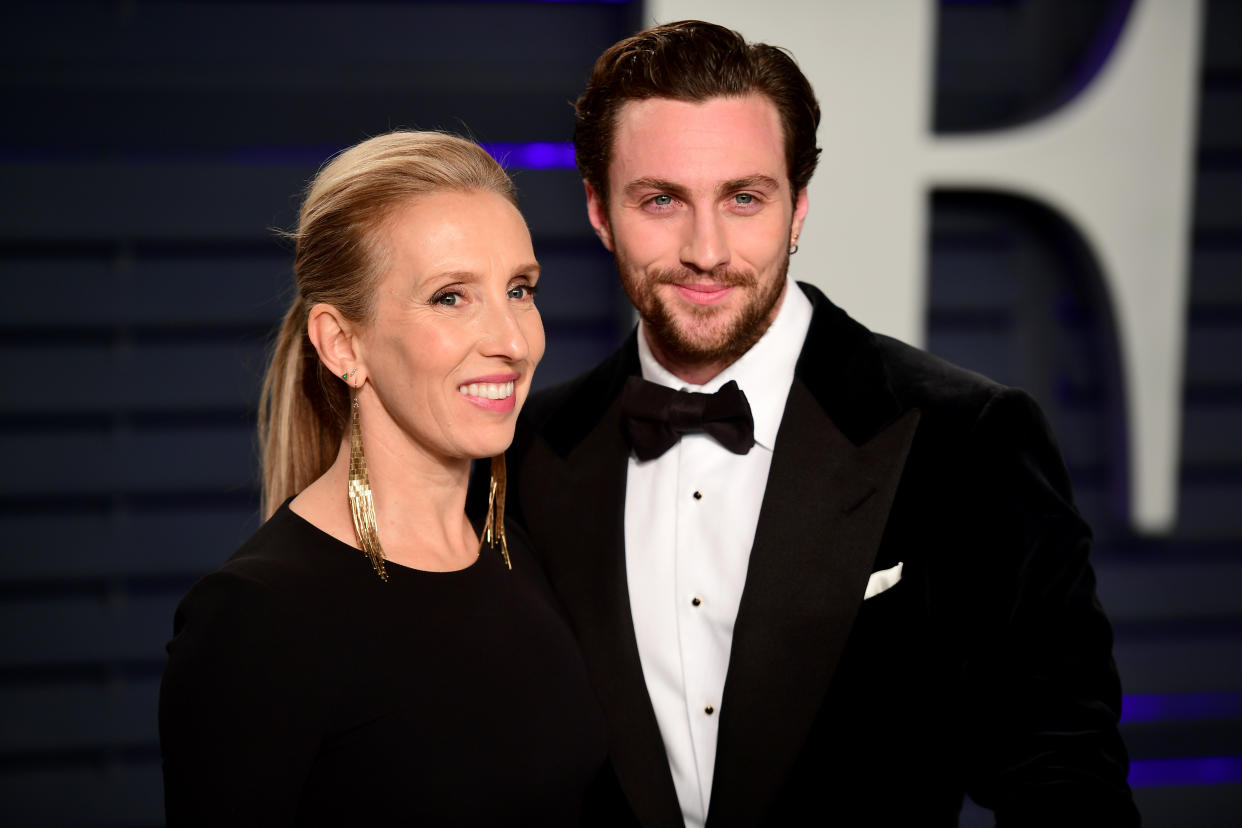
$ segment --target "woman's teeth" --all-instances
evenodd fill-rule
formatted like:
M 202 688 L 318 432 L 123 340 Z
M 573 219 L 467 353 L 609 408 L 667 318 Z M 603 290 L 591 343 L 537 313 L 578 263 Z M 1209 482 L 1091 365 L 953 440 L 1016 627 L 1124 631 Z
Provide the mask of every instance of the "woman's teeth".
M 495 400 L 507 398 L 514 393 L 514 381 L 503 383 L 472 383 L 459 386 L 458 390 L 460 394 Z

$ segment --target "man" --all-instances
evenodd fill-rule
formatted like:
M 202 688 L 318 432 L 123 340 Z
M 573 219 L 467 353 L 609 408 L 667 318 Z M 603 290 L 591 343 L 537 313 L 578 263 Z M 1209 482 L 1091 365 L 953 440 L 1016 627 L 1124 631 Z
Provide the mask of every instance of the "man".
M 1133 825 L 1139 821 L 1126 782 L 1127 758 L 1116 728 L 1121 701 L 1108 624 L 1095 597 L 1087 528 L 1074 508 L 1064 467 L 1037 407 L 1028 397 L 863 328 L 811 287 L 791 282 L 786 271 L 808 208 L 806 187 L 816 164 L 819 110 L 808 82 L 786 54 L 711 24 L 685 21 L 649 29 L 605 51 L 577 105 L 576 149 L 591 223 L 616 260 L 624 287 L 640 314 L 639 327 L 619 351 L 587 375 L 531 399 L 510 454 L 510 509 L 530 533 L 581 642 L 611 732 L 616 816 L 646 826 L 826 824 L 956 826 L 964 791 L 995 812 L 1003 825 Z

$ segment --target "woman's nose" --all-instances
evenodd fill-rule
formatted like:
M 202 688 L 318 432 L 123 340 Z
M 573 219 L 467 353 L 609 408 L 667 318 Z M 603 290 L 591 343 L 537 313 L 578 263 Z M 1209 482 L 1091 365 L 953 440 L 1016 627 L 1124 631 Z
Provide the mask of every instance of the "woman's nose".
M 530 345 L 512 307 L 506 301 L 498 305 L 493 304 L 482 321 L 483 327 L 483 336 L 481 342 L 485 355 L 500 357 L 513 363 L 528 358 Z

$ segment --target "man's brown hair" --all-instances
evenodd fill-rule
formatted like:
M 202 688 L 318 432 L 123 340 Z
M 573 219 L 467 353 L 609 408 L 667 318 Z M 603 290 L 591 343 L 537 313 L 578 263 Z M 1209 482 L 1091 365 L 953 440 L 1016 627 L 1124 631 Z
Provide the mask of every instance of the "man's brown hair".
M 711 23 L 689 20 L 654 26 L 611 46 L 596 62 L 586 89 L 577 101 L 574 137 L 577 165 L 582 176 L 604 200 L 608 194 L 608 174 L 617 115 L 626 101 L 663 98 L 699 103 L 717 97 L 736 97 L 754 93 L 764 95 L 774 104 L 782 125 L 788 175 L 794 197 L 808 184 L 816 166 L 820 150 L 815 141 L 821 113 L 811 86 L 786 50 L 760 43 L 748 44 L 738 32 Z

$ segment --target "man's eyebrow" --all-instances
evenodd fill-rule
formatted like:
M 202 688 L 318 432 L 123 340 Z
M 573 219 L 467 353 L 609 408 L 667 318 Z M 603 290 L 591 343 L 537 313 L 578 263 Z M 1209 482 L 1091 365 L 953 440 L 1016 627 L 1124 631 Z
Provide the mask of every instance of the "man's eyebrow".
M 759 189 L 771 191 L 779 190 L 779 182 L 770 176 L 760 174 L 757 174 L 724 182 L 717 188 L 720 195 L 747 189 Z
M 642 191 L 653 190 L 683 198 L 687 195 L 687 191 L 683 186 L 671 181 L 649 177 L 643 177 L 630 182 L 624 188 L 627 195 L 635 195 Z
M 688 197 L 688 190 L 682 185 L 668 180 L 651 177 L 643 177 L 630 182 L 624 188 L 627 195 L 635 196 L 644 191 L 656 191 L 669 194 L 682 199 Z M 745 189 L 757 189 L 776 192 L 780 187 L 779 182 L 770 176 L 762 174 L 755 174 L 723 182 L 716 188 L 719 196 Z

